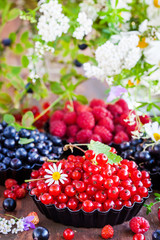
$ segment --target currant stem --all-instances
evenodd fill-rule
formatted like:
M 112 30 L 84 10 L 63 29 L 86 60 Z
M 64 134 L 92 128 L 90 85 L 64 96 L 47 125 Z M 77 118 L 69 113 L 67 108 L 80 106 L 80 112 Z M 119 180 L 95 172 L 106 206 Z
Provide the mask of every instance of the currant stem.
M 17 220 L 20 220 L 14 216 L 9 214 L 5 214 L 5 215 L 13 218 Z
M 79 147 L 77 146 L 80 144 L 76 144 L 74 145 L 70 143 L 70 144 L 65 145 L 63 149 L 65 151 L 67 151 L 69 149 L 73 150 L 71 149 L 74 148 L 74 147 L 78 149 L 84 153 L 86 152 L 86 151 Z M 85 145 L 87 144 L 82 144 Z
M 47 178 L 40 178 L 36 179 L 31 179 L 25 180 L 26 183 L 31 182 L 42 180 L 45 180 Z

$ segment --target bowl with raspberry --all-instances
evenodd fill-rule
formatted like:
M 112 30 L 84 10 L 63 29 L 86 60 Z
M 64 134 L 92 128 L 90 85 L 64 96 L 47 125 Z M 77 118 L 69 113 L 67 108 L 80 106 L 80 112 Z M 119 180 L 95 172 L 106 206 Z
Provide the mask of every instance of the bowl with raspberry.
M 122 158 L 116 154 L 116 150 L 112 147 L 110 147 L 99 142 L 92 141 L 88 145 L 89 149 L 87 150 L 82 149 L 83 154 L 79 155 L 75 149 L 74 149 L 72 153 L 66 154 L 65 158 L 60 159 L 58 162 L 45 162 L 39 170 L 39 175 L 28 180 L 29 195 L 30 195 L 40 211 L 48 218 L 63 224 L 78 227 L 85 227 L 89 228 L 94 227 L 100 228 L 108 224 L 115 225 L 128 221 L 138 213 L 143 205 L 146 199 L 148 199 L 151 191 L 151 182 L 149 181 L 150 177 L 146 171 L 139 171 L 136 163 Z M 68 147 L 72 148 L 73 145 L 69 144 Z M 93 150 L 89 147 L 94 145 Z M 139 185 L 139 181 L 144 184 Z M 78 145 L 78 151 L 80 148 Z
M 52 159 L 59 158 L 63 151 L 63 144 L 61 139 L 56 136 L 52 136 L 48 134 L 40 132 L 37 130 L 31 130 L 23 128 L 17 131 L 14 126 L 9 125 L 4 121 L 0 123 L 0 185 L 4 185 L 6 179 L 11 178 L 16 179 L 21 184 L 26 178 L 29 178 L 31 173 L 33 169 L 37 169 L 41 167 L 44 162 L 46 158 Z

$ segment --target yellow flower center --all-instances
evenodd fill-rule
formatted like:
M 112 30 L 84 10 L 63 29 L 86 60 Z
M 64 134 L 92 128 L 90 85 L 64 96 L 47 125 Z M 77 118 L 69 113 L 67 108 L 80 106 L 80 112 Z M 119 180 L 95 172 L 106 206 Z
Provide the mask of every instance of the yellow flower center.
M 130 80 L 128 80 L 128 84 L 130 87 L 135 85 L 134 84 L 131 80 Z
M 153 0 L 153 3 L 155 7 L 160 8 L 160 0 Z
M 158 133 L 154 133 L 153 135 L 155 140 L 157 141 L 160 140 L 160 134 Z
M 59 180 L 61 176 L 59 172 L 55 172 L 52 174 L 52 178 L 56 181 Z
M 140 38 L 140 39 L 137 47 L 142 48 L 146 48 L 148 46 L 148 42 L 147 44 L 145 37 L 144 37 Z

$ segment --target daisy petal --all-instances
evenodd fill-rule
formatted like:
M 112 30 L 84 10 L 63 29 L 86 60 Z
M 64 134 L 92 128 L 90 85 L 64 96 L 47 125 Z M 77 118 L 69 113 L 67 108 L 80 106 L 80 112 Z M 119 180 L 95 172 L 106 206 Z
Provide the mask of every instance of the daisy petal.
M 61 169 L 62 164 L 61 162 L 58 166 L 58 171 L 57 169 L 58 173 Z
M 56 172 L 58 171 L 56 164 L 55 163 L 53 164 L 54 172 Z
M 48 186 L 50 186 L 54 181 L 55 180 L 51 180 L 49 184 L 48 182 Z
M 53 172 L 48 169 L 45 169 L 45 171 L 49 174 L 53 174 Z
M 54 170 L 53 167 L 50 165 L 49 166 L 49 167 L 53 174 Z
M 45 182 L 47 183 L 51 181 L 55 181 L 54 180 L 50 178 L 51 179 L 47 179 Z
M 61 177 L 64 178 L 64 177 L 67 178 L 69 176 L 66 174 L 61 174 Z
M 52 175 L 45 175 L 44 178 L 52 178 Z
M 55 181 L 55 184 L 59 185 L 59 181 Z
M 64 181 L 62 179 L 58 180 L 63 184 L 64 184 Z

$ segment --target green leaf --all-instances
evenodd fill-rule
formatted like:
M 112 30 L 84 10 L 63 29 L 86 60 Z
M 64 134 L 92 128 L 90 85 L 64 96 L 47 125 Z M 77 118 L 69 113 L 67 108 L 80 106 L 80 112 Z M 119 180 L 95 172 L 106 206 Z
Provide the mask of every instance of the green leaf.
M 10 124 L 15 122 L 15 117 L 13 115 L 9 114 L 5 114 L 3 118 L 3 119 L 6 123 Z
M 83 104 L 87 104 L 88 102 L 87 98 L 85 96 L 81 95 L 75 95 L 78 101 L 82 103 Z
M 12 32 L 11 34 L 10 32 L 9 39 L 11 39 L 11 43 L 14 43 L 16 39 L 16 33 Z
M 1 93 L 0 96 L 0 103 L 3 104 L 7 105 L 12 103 L 12 99 L 9 94 L 5 93 Z
M 34 139 L 32 138 L 29 139 L 25 138 L 20 138 L 19 143 L 20 144 L 28 144 L 34 141 Z
M 21 42 L 25 44 L 27 42 L 28 42 L 29 37 L 29 33 L 30 32 L 26 31 L 21 35 L 20 41 L 21 39 Z
M 160 194 L 158 193 L 154 193 L 154 197 L 155 196 L 160 198 Z
M 22 56 L 21 61 L 24 68 L 27 68 L 28 64 L 29 66 L 29 61 L 27 57 L 28 56 Z
M 23 52 L 23 48 L 21 44 L 19 43 L 17 44 L 16 45 L 15 51 L 18 55 L 19 54 Z
M 10 21 L 18 17 L 20 13 L 20 10 L 16 8 L 14 8 L 10 10 L 8 14 L 8 21 Z
M 57 95 L 62 94 L 64 93 L 64 91 L 61 87 L 60 83 L 53 81 L 55 82 L 50 82 L 50 87 L 51 91 L 55 94 L 59 94 Z
M 94 151 L 96 155 L 100 153 L 102 153 L 106 154 L 106 155 L 108 158 L 108 163 L 112 164 L 115 163 L 119 163 L 122 159 L 121 157 L 116 154 L 115 154 L 111 152 L 108 151 L 112 148 L 100 142 L 91 140 L 90 144 L 88 144 L 88 149 L 90 149 Z
M 26 112 L 23 116 L 22 121 L 22 126 L 30 127 L 33 123 L 34 121 L 34 116 L 32 112 L 30 111 Z
M 90 57 L 82 54 L 80 54 L 77 56 L 77 60 L 82 63 L 85 63 L 89 61 Z

